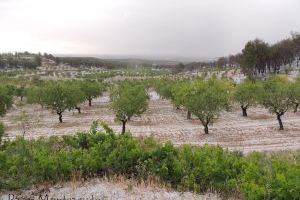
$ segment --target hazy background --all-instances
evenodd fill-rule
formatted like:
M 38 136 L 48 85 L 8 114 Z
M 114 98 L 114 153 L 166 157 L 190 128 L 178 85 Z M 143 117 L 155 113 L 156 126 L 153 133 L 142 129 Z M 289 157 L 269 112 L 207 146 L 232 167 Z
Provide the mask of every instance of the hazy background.
M 258 37 L 272 43 L 290 36 L 290 31 L 300 31 L 300 0 L 0 0 L 0 52 L 17 51 L 44 52 L 56 54 L 79 54 L 112 56 L 116 55 L 127 56 L 174 58 L 211 58 L 236 53 L 240 51 L 248 40 Z

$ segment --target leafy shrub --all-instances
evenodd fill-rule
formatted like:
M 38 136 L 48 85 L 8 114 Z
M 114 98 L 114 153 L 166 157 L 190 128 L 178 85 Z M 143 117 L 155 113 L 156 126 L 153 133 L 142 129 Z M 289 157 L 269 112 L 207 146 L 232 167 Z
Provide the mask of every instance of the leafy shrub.
M 47 181 L 48 182 L 69 181 L 74 173 L 79 172 L 83 179 L 95 176 L 120 174 L 129 177 L 144 179 L 148 177 L 155 177 L 181 191 L 189 190 L 197 192 L 205 192 L 209 190 L 218 191 L 224 194 L 241 194 L 247 199 L 300 199 L 300 169 L 299 164 L 300 156 L 299 152 L 268 155 L 260 153 L 253 153 L 247 156 L 225 150 L 218 146 L 211 146 L 207 145 L 200 147 L 189 145 L 174 147 L 172 143 L 160 144 L 151 137 L 143 140 L 135 138 L 130 135 L 116 135 L 112 133 L 100 133 L 92 129 L 89 133 L 79 133 L 73 136 L 53 137 L 27 141 L 22 138 L 6 142 L 2 146 L 0 152 L 0 190 L 12 190 L 31 187 L 32 185 Z
M 273 155 L 269 157 L 265 155 L 258 153 L 254 153 L 247 157 L 245 164 L 246 164 L 242 178 L 242 191 L 248 199 L 300 199 L 300 171 L 299 158 L 299 154 L 297 151 L 297 155 L 289 154 L 289 158 L 287 155 L 277 156 L 279 155 Z

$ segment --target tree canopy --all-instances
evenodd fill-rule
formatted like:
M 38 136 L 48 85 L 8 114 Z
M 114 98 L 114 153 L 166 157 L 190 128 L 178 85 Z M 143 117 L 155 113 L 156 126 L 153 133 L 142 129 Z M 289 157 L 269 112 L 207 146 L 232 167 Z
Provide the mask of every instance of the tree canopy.
M 42 106 L 43 108 L 44 102 L 43 103 L 44 97 L 44 88 L 42 87 L 38 87 L 34 86 L 29 88 L 28 89 L 26 93 L 27 103 L 32 104 L 38 104 Z
M 207 81 L 199 81 L 195 82 L 191 88 L 186 97 L 186 101 L 184 101 L 185 107 L 194 115 L 199 119 L 204 127 L 205 134 L 208 134 L 208 125 L 212 123 L 215 118 L 219 115 L 221 111 L 229 108 L 230 100 L 230 91 L 231 89 L 228 84 L 221 81 L 214 79 Z
M 260 102 L 264 107 L 268 109 L 270 113 L 275 114 L 276 114 L 279 125 L 280 130 L 283 130 L 283 124 L 281 118 L 293 104 L 290 94 L 289 87 L 290 89 L 290 84 L 287 78 L 286 77 L 278 76 L 274 76 L 265 81 L 263 85 L 263 91 L 260 97 Z
M 73 109 L 77 109 L 79 114 L 80 112 L 81 114 L 81 109 L 80 104 L 84 102 L 86 99 L 85 93 L 83 92 L 80 84 L 82 83 L 74 81 L 73 81 L 69 81 L 64 83 L 67 84 L 69 89 L 69 96 L 66 103 L 68 105 L 68 109 L 70 110 Z
M 161 80 L 156 80 L 153 84 L 155 91 L 159 94 L 161 98 L 168 99 L 172 100 L 173 98 L 172 89 L 173 85 L 174 87 L 175 81 L 167 79 L 159 79 Z
M 124 135 L 125 131 L 125 126 L 127 121 L 133 116 L 139 116 L 146 111 L 146 110 L 148 106 L 148 100 L 149 98 L 144 86 L 139 84 L 133 85 L 129 83 L 123 82 L 125 83 L 122 83 L 116 88 L 112 91 L 111 95 L 112 105 L 112 109 L 115 113 L 118 120 L 122 122 L 122 132 Z
M 297 112 L 298 108 L 298 107 L 300 104 L 300 79 L 299 77 L 296 81 L 290 84 L 290 88 L 289 89 L 291 101 L 293 103 L 294 107 L 294 112 Z
M 23 101 L 23 97 L 26 95 L 26 88 L 24 86 L 19 86 L 21 87 L 17 87 L 15 90 L 15 94 L 18 98 L 19 96 L 22 102 Z
M 250 41 L 246 44 L 244 49 L 242 50 L 242 54 L 241 65 L 243 72 L 248 75 L 248 78 L 252 80 L 255 79 L 257 73 L 262 72 L 264 72 L 268 56 L 268 44 L 261 40 L 257 39 L 253 41 Z
M 192 86 L 191 82 L 189 82 L 185 81 L 187 82 L 182 82 L 173 86 L 172 91 L 173 101 L 174 105 L 178 108 L 181 106 L 183 106 L 186 108 L 185 106 L 188 100 L 188 96 L 192 90 Z M 191 114 L 190 110 L 187 110 L 187 119 L 189 119 L 191 118 Z
M 239 103 L 242 110 L 242 113 L 245 118 L 247 115 L 247 109 L 251 106 L 253 106 L 257 104 L 259 99 L 259 95 L 261 94 L 262 90 L 262 84 L 259 82 L 254 82 L 246 81 L 242 83 L 237 85 L 234 91 L 233 96 L 235 101 Z
M 98 82 L 92 81 L 82 81 L 84 82 L 80 83 L 80 87 L 84 94 L 85 98 L 85 99 L 89 101 L 89 106 L 93 105 L 92 104 L 92 99 L 97 97 L 101 96 L 105 89 L 104 85 Z
M 52 110 L 56 112 L 59 117 L 59 122 L 61 123 L 63 122 L 62 118 L 62 114 L 65 110 L 69 110 L 77 108 L 79 103 L 81 103 L 83 99 L 83 94 L 79 88 L 79 87 L 74 84 L 70 84 L 64 83 L 60 82 L 62 83 L 50 83 L 46 85 L 43 89 L 43 95 L 41 96 L 41 100 L 42 104 L 46 106 L 47 108 Z

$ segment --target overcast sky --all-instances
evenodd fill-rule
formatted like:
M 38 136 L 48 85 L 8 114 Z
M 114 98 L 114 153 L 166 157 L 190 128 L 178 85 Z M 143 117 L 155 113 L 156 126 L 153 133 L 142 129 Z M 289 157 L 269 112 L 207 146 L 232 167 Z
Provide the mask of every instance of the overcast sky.
M 0 0 L 0 52 L 15 51 L 47 52 L 55 54 L 87 54 L 122 55 L 141 55 L 166 57 L 171 56 L 211 58 L 239 52 L 247 41 L 259 37 L 271 43 L 290 36 L 291 31 L 300 31 L 300 0 Z

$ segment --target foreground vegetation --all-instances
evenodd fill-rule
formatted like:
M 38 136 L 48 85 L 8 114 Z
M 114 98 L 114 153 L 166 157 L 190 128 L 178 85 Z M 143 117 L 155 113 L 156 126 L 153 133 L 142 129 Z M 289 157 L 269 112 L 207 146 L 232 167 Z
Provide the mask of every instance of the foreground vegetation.
M 102 133 L 96 130 L 97 124 L 95 122 L 90 131 L 71 136 L 44 138 L 28 141 L 20 137 L 13 141 L 4 141 L 0 148 L 0 189 L 4 191 L 28 188 L 34 184 L 46 182 L 53 183 L 70 180 L 74 174 L 80 174 L 84 179 L 96 176 L 111 175 L 122 175 L 140 180 L 155 176 L 165 183 L 180 191 L 190 190 L 196 192 L 205 192 L 209 190 L 217 191 L 224 195 L 234 195 L 243 196 L 249 199 L 300 199 L 300 152 L 288 153 L 279 153 L 272 155 L 267 155 L 260 153 L 255 153 L 245 156 L 237 152 L 230 152 L 217 146 L 209 146 L 197 147 L 190 145 L 185 145 L 181 147 L 174 147 L 171 143 L 161 144 L 151 138 L 143 139 L 134 138 L 130 134 L 120 135 L 115 135 L 111 129 L 104 124 Z

